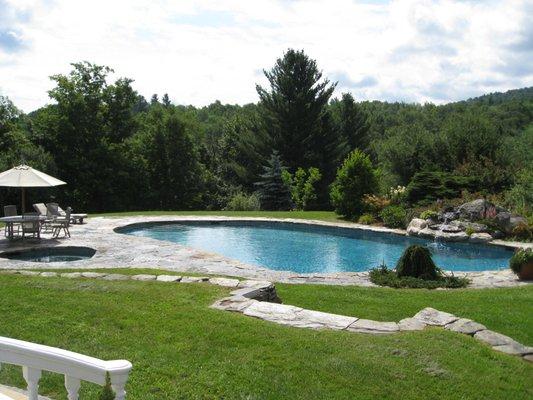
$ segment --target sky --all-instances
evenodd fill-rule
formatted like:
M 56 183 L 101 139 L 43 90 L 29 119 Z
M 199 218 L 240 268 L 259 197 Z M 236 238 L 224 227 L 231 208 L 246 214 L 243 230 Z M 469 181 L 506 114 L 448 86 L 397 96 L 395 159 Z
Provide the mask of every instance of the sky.
M 161 0 L 0 0 L 0 95 L 8 96 L 18 108 L 28 112 L 51 102 L 46 92 L 53 87 L 49 75 L 70 72 L 72 62 L 87 61 L 113 68 L 112 80 L 121 77 L 132 78 L 134 89 L 149 99 L 153 93 L 167 93 L 175 104 L 206 105 L 216 100 L 226 103 L 243 104 L 258 101 L 255 84 L 267 85 L 262 69 L 270 69 L 288 48 L 302 49 L 317 62 L 326 77 L 338 83 L 334 96 L 350 91 L 357 100 L 372 100 L 443 103 L 460 100 L 488 93 L 533 85 L 533 0 L 501 0 L 497 1 L 451 0 L 434 1 L 424 0 Z

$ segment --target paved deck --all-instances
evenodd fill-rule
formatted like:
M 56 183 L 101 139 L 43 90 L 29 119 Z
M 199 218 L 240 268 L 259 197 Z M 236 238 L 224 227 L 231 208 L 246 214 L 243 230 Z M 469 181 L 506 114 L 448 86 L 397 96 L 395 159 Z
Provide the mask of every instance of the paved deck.
M 276 271 L 230 259 L 217 254 L 209 253 L 170 242 L 116 233 L 115 228 L 137 223 L 169 221 L 272 221 L 342 227 L 354 229 L 362 229 L 403 235 L 406 231 L 347 223 L 289 219 L 217 217 L 194 217 L 172 216 L 109 218 L 99 217 L 87 219 L 85 224 L 71 226 L 72 238 L 52 239 L 45 235 L 41 241 L 28 240 L 24 241 L 18 240 L 14 241 L 0 240 L 0 251 L 17 250 L 53 246 L 87 246 L 97 250 L 95 256 L 89 259 L 73 262 L 38 263 L 0 258 L 0 269 L 22 268 L 27 269 L 43 269 L 74 268 L 78 269 L 127 267 L 134 268 L 155 268 L 174 271 L 216 275 L 234 276 L 248 279 L 267 280 L 274 282 L 374 286 L 369 280 L 367 272 L 348 272 L 329 274 L 299 274 L 288 271 Z M 468 272 L 454 274 L 469 277 L 472 281 L 471 287 L 477 288 L 498 287 L 509 287 L 529 284 L 519 281 L 509 269 L 498 271 Z

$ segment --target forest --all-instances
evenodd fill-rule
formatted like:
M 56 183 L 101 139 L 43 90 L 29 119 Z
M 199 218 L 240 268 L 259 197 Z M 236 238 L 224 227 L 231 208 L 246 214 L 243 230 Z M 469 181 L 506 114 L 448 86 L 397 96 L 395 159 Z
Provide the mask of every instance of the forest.
M 122 78 L 110 81 L 111 68 L 86 62 L 74 63 L 70 74 L 50 76 L 54 87 L 49 91 L 49 104 L 28 114 L 22 113 L 6 96 L 0 97 L 0 171 L 24 163 L 66 181 L 68 185 L 59 188 L 32 191 L 32 199 L 44 201 L 52 198 L 77 210 L 91 212 L 142 210 L 291 210 L 335 210 L 353 220 L 367 215 L 383 201 L 400 195 L 405 210 L 442 199 L 464 199 L 485 196 L 530 219 L 533 189 L 533 87 L 492 94 L 444 105 L 395 103 L 379 101 L 354 101 L 358 94 L 344 93 L 334 98 L 336 84 L 323 75 L 317 63 L 302 51 L 289 49 L 264 70 L 269 86 L 256 86 L 259 101 L 255 104 L 237 105 L 221 104 L 218 100 L 204 108 L 173 104 L 167 94 L 154 94 L 149 100 L 137 93 L 132 78 Z M 1 190 L 0 204 L 17 204 L 20 195 L 14 190 Z M 355 192 L 357 201 L 342 201 L 347 191 Z

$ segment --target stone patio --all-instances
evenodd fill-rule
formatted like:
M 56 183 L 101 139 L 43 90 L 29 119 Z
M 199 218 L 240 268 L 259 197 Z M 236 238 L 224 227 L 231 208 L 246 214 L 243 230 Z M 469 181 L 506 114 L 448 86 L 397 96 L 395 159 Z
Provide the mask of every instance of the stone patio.
M 174 271 L 227 276 L 258 280 L 265 280 L 274 282 L 374 286 L 370 281 L 367 272 L 352 272 L 325 274 L 299 274 L 288 271 L 276 271 L 230 259 L 217 254 L 209 253 L 165 241 L 123 234 L 115 232 L 116 228 L 138 223 L 171 221 L 272 221 L 369 230 L 404 235 L 404 230 L 393 229 L 348 223 L 289 219 L 216 217 L 182 217 L 176 216 L 138 217 L 108 218 L 98 217 L 88 219 L 86 224 L 71 226 L 72 238 L 44 239 L 39 242 L 30 240 L 22 241 L 0 240 L 0 251 L 15 250 L 53 246 L 86 246 L 98 250 L 93 258 L 72 262 L 38 263 L 0 258 L 0 269 L 35 269 L 44 268 L 48 269 L 67 268 L 79 269 L 128 267 L 133 268 L 154 268 Z M 509 268 L 497 271 L 469 272 L 461 273 L 455 272 L 455 276 L 465 276 L 472 280 L 471 288 L 488 288 L 521 286 L 529 283 L 519 281 Z M 532 244 L 499 242 L 492 245 L 504 245 L 509 247 L 532 246 Z M 226 281 L 230 287 L 234 282 Z

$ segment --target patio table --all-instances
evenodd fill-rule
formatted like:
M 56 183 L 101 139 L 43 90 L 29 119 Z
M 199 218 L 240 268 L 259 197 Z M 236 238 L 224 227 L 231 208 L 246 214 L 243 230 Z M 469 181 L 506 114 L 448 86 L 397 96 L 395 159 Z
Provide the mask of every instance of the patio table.
M 10 239 L 14 239 L 14 230 L 13 228 L 14 224 L 21 224 L 25 222 L 33 222 L 37 221 L 41 222 L 46 220 L 46 216 L 36 215 L 19 215 L 15 216 L 4 217 L 0 218 L 0 222 L 7 224 L 8 233 L 7 237 Z

